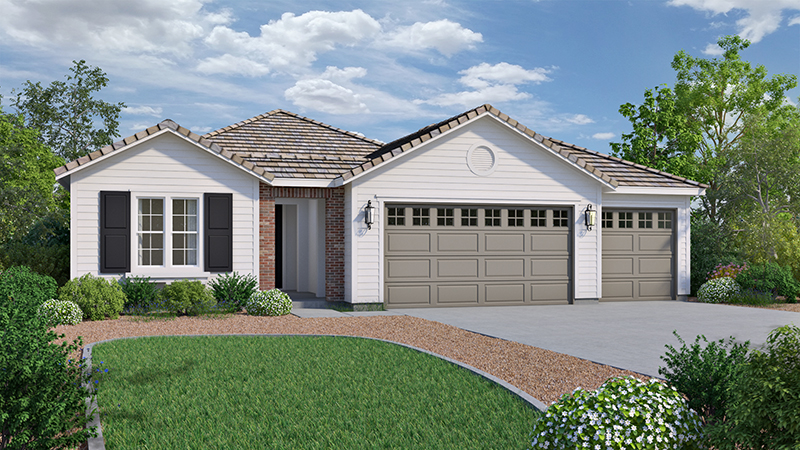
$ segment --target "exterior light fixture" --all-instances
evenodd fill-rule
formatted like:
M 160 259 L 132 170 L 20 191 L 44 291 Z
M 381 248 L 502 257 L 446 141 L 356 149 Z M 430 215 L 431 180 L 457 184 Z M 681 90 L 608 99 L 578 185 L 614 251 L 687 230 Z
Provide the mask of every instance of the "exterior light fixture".
M 374 213 L 376 208 L 371 204 L 371 200 L 369 200 L 365 208 L 365 222 L 368 228 L 368 230 L 371 230 L 371 227 L 374 222 Z
M 595 225 L 596 221 L 596 210 L 592 210 L 592 206 L 593 205 L 589 204 L 585 212 L 585 224 L 590 232 Z

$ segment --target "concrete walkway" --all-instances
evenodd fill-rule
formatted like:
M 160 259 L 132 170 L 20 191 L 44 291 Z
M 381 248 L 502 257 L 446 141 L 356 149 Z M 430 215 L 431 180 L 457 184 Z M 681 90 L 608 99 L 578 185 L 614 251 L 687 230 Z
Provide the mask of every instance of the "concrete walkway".
M 763 345 L 771 329 L 788 324 L 800 325 L 800 313 L 733 306 L 671 301 L 658 302 L 630 302 L 600 303 L 585 305 L 453 308 L 407 309 L 391 311 L 444 323 L 474 332 L 530 345 L 653 376 L 659 377 L 658 368 L 664 365 L 660 357 L 666 353 L 666 343 L 678 348 L 680 344 L 672 334 L 673 329 L 688 343 L 692 343 L 697 335 L 702 334 L 710 341 L 733 336 L 738 341 L 750 340 L 751 347 Z

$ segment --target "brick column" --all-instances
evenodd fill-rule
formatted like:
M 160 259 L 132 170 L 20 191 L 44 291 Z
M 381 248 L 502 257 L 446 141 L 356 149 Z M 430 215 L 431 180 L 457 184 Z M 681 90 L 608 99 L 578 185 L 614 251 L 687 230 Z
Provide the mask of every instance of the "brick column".
M 275 284 L 275 201 L 273 196 L 272 187 L 264 183 L 260 183 L 259 190 L 259 209 L 260 207 L 259 219 L 259 290 L 265 290 L 273 289 Z
M 330 196 L 325 199 L 325 255 L 326 277 L 326 290 L 325 294 L 328 301 L 344 301 L 345 285 L 345 233 L 344 222 L 345 218 L 344 195 L 344 187 L 330 189 Z

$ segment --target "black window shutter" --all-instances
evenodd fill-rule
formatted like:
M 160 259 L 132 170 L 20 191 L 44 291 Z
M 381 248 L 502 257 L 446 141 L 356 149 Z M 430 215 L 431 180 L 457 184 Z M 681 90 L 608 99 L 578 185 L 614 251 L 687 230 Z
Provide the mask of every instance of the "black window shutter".
M 130 212 L 130 192 L 114 191 L 100 191 L 100 273 L 126 273 L 130 272 L 131 263 L 130 252 L 131 227 Z
M 204 231 L 205 247 L 204 270 L 208 272 L 232 272 L 232 194 L 205 193 L 204 198 Z

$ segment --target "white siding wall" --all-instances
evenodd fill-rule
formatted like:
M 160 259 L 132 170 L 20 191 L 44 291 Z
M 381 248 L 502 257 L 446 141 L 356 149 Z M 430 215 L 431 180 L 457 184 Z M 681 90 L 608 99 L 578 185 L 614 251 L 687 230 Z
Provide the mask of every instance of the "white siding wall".
M 607 192 L 603 196 L 603 201 L 598 213 L 598 225 L 601 221 L 603 207 L 612 208 L 672 209 L 677 210 L 676 231 L 677 235 L 676 239 L 677 281 L 677 296 L 688 296 L 690 291 L 690 196 L 653 195 L 616 194 Z
M 461 128 L 428 142 L 424 146 L 391 161 L 385 166 L 351 182 L 345 206 L 349 218 L 345 228 L 347 239 L 346 263 L 347 267 L 346 300 L 355 303 L 383 302 L 383 210 L 385 202 L 428 203 L 547 205 L 573 206 L 574 230 L 574 299 L 598 299 L 599 293 L 598 227 L 588 232 L 583 222 L 583 212 L 589 203 L 597 205 L 602 197 L 599 182 L 520 135 L 514 130 L 491 117 L 483 117 L 469 122 Z M 488 176 L 476 176 L 467 165 L 467 153 L 474 144 L 487 145 L 496 152 L 498 163 L 496 170 Z M 369 199 L 377 209 L 375 223 L 369 232 L 364 224 L 364 207 Z
M 251 273 L 258 278 L 258 179 L 211 154 L 189 141 L 166 132 L 71 175 L 71 278 L 87 273 L 99 275 L 99 191 L 131 191 L 132 242 L 132 275 L 141 275 L 168 282 L 178 278 L 191 278 L 206 281 L 211 274 L 203 271 L 202 254 L 202 239 L 199 239 L 198 266 L 181 268 L 149 267 L 138 267 L 136 249 L 136 215 L 137 197 L 174 197 L 197 198 L 199 208 L 199 235 L 202 236 L 202 205 L 203 193 L 233 193 L 233 270 L 242 273 Z

